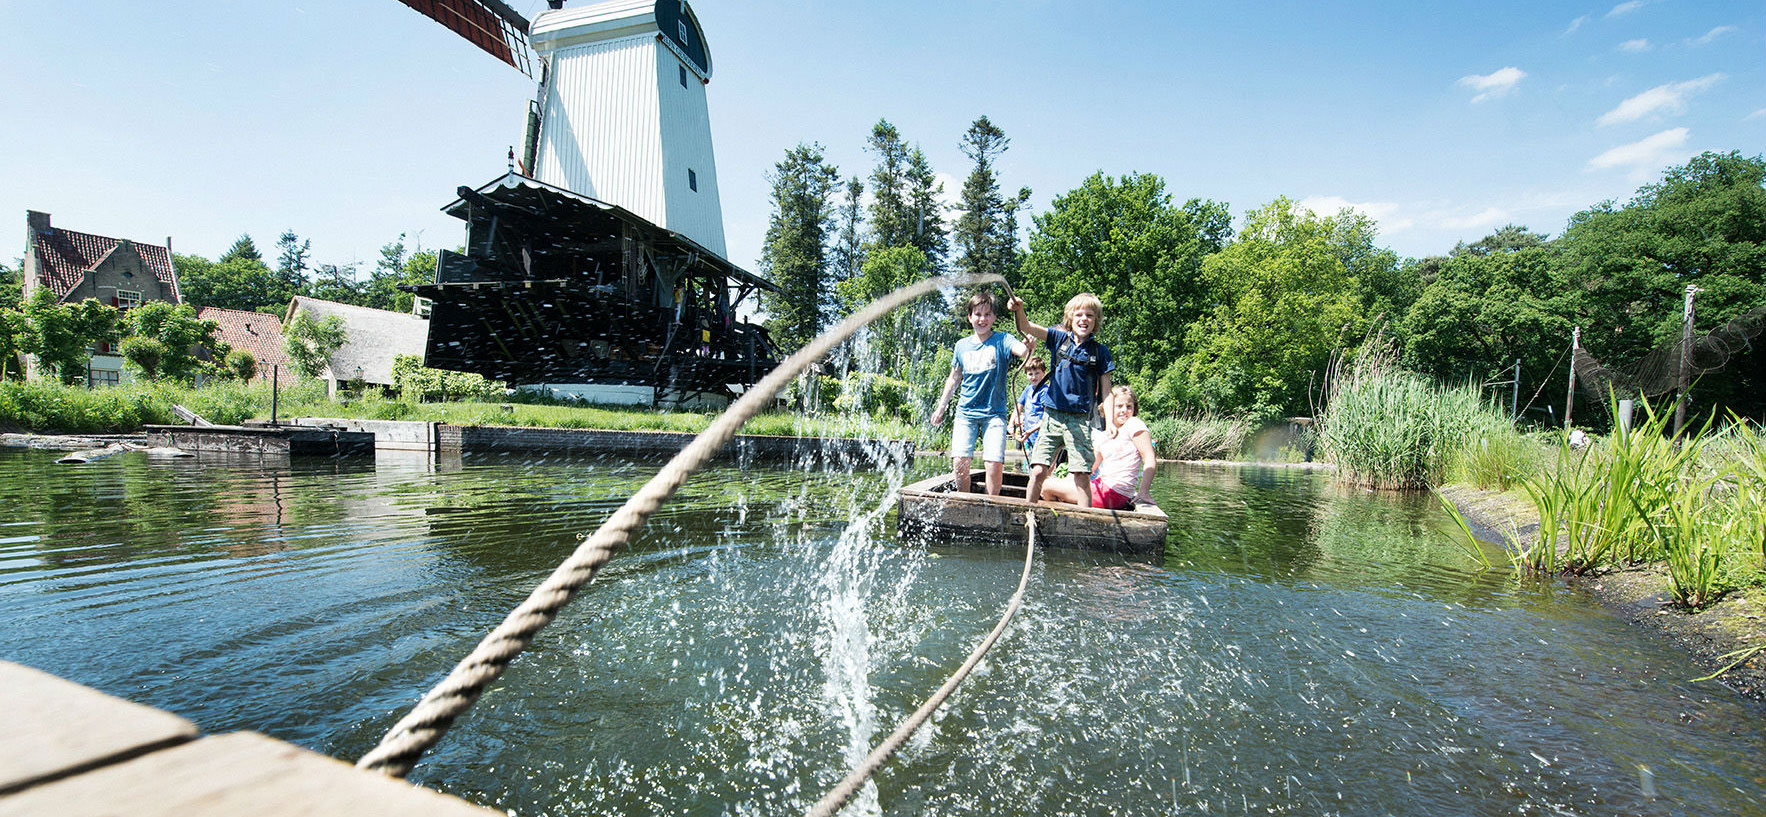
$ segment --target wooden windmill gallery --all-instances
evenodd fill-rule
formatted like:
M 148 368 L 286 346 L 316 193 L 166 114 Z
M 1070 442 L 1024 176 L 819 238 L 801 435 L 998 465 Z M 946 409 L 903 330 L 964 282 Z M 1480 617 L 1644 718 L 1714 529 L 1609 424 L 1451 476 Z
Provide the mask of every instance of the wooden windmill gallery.
M 751 293 L 777 287 L 727 261 L 705 90 L 713 70 L 703 33 L 689 5 L 681 0 L 610 0 L 567 7 L 558 0 L 530 23 L 499 0 L 401 0 L 503 61 L 539 79 L 519 162 L 511 155 L 509 173 L 476 188 L 463 186 L 443 211 L 468 223 L 465 253 L 440 252 L 435 283 L 410 288 L 432 302 L 425 364 L 603 402 L 678 405 L 727 398 L 770 371 L 780 356 L 763 327 L 737 319 L 737 308 Z

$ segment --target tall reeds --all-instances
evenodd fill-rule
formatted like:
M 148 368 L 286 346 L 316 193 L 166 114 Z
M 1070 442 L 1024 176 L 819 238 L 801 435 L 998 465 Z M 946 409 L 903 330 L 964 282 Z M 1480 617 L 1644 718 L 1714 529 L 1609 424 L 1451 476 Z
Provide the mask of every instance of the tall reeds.
M 1668 434 L 1669 417 L 1644 404 L 1645 419 L 1579 452 L 1561 449 L 1555 468 L 1521 482 L 1539 517 L 1538 537 L 1528 545 L 1515 544 L 1513 558 L 1518 568 L 1539 573 L 1581 573 L 1606 564 L 1664 561 L 1676 600 L 1692 608 L 1708 604 L 1730 588 L 1758 582 L 1766 545 L 1766 450 L 1757 432 L 1739 421 L 1720 434 L 1709 434 L 1709 424 L 1694 433 Z
M 1188 460 L 1232 459 L 1238 457 L 1244 450 L 1255 429 L 1251 420 L 1245 417 L 1204 413 L 1157 418 L 1149 422 L 1149 430 L 1155 442 L 1156 454 L 1162 458 Z
M 1480 431 L 1509 424 L 1508 420 L 1484 403 L 1476 387 L 1441 387 L 1398 366 L 1394 350 L 1377 342 L 1354 358 L 1352 365 L 1334 364 L 1325 409 L 1319 420 L 1320 443 L 1326 458 L 1338 465 L 1340 477 L 1358 484 L 1387 489 L 1418 489 L 1440 484 L 1457 456 Z

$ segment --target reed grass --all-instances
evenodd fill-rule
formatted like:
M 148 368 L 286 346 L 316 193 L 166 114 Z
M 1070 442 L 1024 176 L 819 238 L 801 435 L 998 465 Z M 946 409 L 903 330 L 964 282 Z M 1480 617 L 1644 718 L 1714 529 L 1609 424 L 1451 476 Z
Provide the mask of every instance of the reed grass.
M 1661 561 L 1666 564 L 1675 601 L 1689 607 L 1703 607 L 1733 588 L 1760 583 L 1766 554 L 1766 447 L 1754 429 L 1739 421 L 1720 434 L 1711 434 L 1709 423 L 1693 433 L 1668 434 L 1669 415 L 1656 413 L 1646 402 L 1645 417 L 1631 428 L 1594 442 L 1586 453 L 1561 448 L 1554 468 L 1520 481 L 1539 518 L 1538 538 L 1527 544 L 1511 541 L 1514 564 L 1523 571 L 1548 574 L 1583 573 L 1606 564 Z
M 1509 424 L 1507 419 L 1483 401 L 1475 386 L 1442 387 L 1397 366 L 1395 352 L 1388 346 L 1373 344 L 1348 367 L 1334 364 L 1325 409 L 1319 421 L 1319 441 L 1327 459 L 1337 464 L 1340 477 L 1357 484 L 1388 489 L 1421 489 L 1443 483 L 1449 468 L 1478 430 Z
M 1155 443 L 1156 454 L 1162 458 L 1185 460 L 1236 459 L 1242 454 L 1255 429 L 1249 417 L 1203 413 L 1190 415 L 1179 415 L 1156 418 L 1147 425 Z

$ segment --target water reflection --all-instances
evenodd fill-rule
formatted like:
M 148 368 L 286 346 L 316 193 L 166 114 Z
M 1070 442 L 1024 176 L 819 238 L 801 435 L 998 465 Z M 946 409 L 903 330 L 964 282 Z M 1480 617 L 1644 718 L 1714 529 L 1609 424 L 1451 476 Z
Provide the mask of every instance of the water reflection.
M 1340 490 L 1319 474 L 1284 469 L 1164 468 L 1154 489 L 1174 522 L 1163 556 L 1139 559 L 1075 551 L 1040 553 L 1023 612 L 980 669 L 851 812 L 909 814 L 1468 814 L 1761 813 L 1766 784 L 1754 760 L 1766 734 L 1759 712 L 1716 686 L 1678 680 L 1703 673 L 1565 591 L 1515 586 L 1429 531 L 1441 522 L 1429 500 Z M 117 458 L 69 469 L 33 452 L 0 452 L 0 637 L 6 657 L 193 718 L 208 730 L 256 729 L 341 757 L 354 758 L 661 464 L 610 459 L 384 458 L 372 464 L 277 467 Z M 1022 565 L 1019 543 L 906 547 L 893 542 L 889 495 L 904 475 L 748 463 L 717 466 L 692 480 L 440 744 L 412 778 L 517 814 L 743 814 L 800 811 L 952 671 L 999 614 Z

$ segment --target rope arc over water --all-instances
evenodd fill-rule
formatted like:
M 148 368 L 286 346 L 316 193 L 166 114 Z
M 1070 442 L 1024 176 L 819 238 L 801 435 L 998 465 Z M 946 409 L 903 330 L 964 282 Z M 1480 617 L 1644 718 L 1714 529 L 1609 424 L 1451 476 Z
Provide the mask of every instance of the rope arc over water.
M 575 551 L 406 714 L 382 738 L 378 745 L 358 760 L 355 767 L 403 778 L 454 722 L 558 614 L 647 520 L 689 477 L 728 444 L 748 418 L 759 412 L 795 377 L 861 329 L 895 308 L 941 288 L 1005 282 L 998 274 L 956 274 L 921 280 L 874 300 L 788 357 L 731 405 L 662 468 L 593 533 L 585 536 Z

